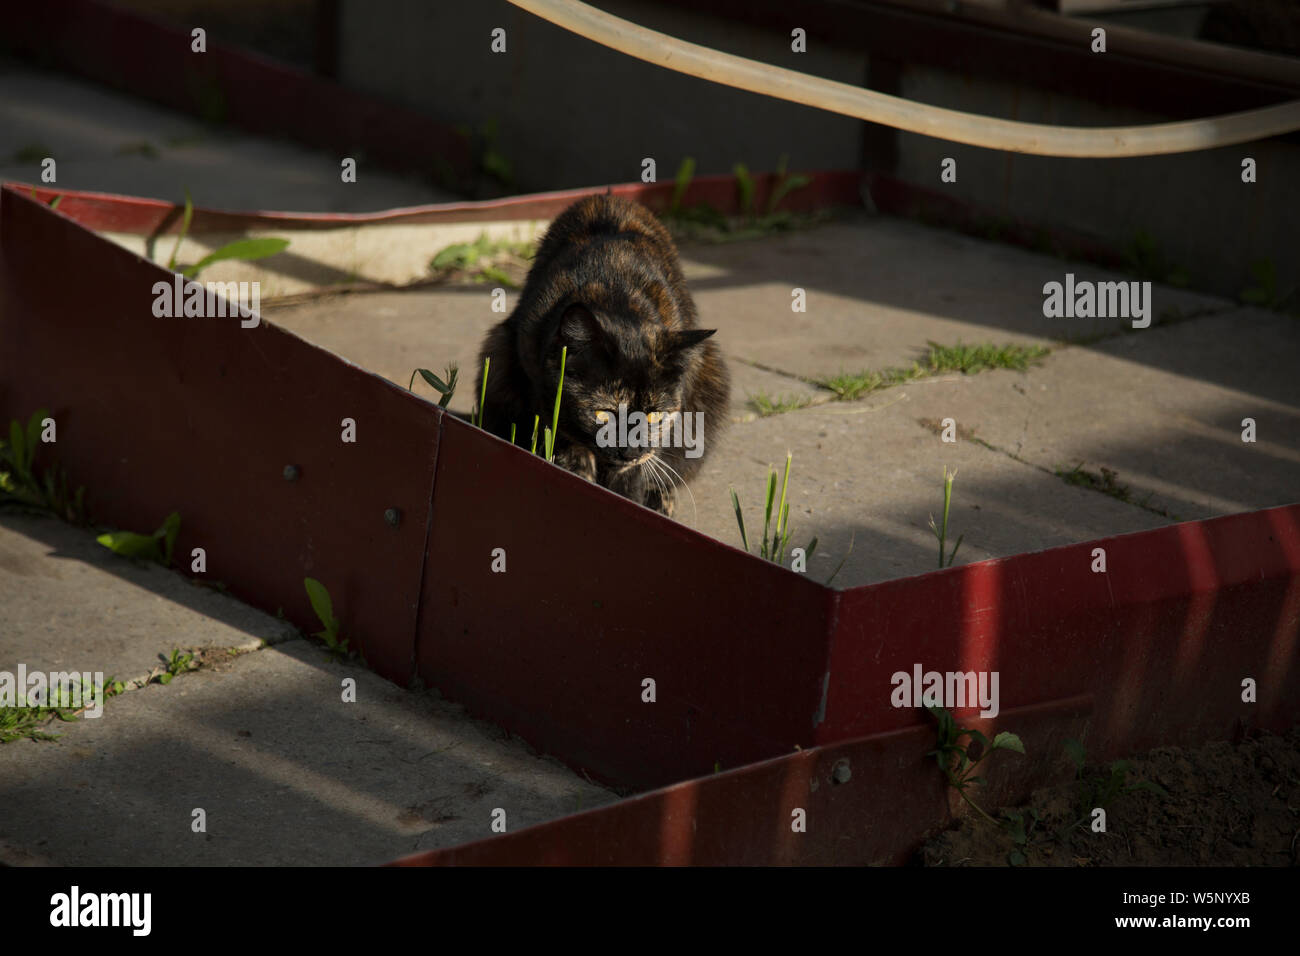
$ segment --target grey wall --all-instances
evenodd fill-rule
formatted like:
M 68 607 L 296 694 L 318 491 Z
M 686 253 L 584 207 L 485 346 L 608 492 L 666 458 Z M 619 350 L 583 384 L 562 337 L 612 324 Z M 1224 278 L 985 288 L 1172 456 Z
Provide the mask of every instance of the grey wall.
M 899 134 L 899 177 L 990 208 L 998 214 L 1068 227 L 1127 249 L 1140 229 L 1152 235 L 1160 255 L 1187 273 L 1192 286 L 1235 297 L 1249 282 L 1249 263 L 1271 257 L 1283 288 L 1295 284 L 1300 266 L 1300 146 L 1274 141 L 1168 156 L 1105 160 L 1035 157 L 969 147 L 911 134 Z M 1081 98 L 1056 95 L 981 78 L 910 66 L 902 74 L 902 97 L 962 110 L 1032 122 L 1075 126 L 1132 125 L 1167 121 L 1167 117 L 1097 106 Z M 945 156 L 957 159 L 957 183 L 940 183 L 940 162 Z M 1241 181 L 1241 160 L 1248 155 L 1257 161 L 1257 183 L 1248 185 Z
M 524 188 L 549 189 L 638 180 L 643 157 L 656 158 L 659 180 L 670 180 L 683 156 L 695 156 L 698 174 L 728 173 L 737 160 L 756 170 L 771 170 L 782 153 L 789 153 L 792 168 L 854 168 L 860 164 L 862 122 L 693 79 L 638 61 L 571 34 L 499 0 L 423 3 L 388 0 L 341 0 L 340 81 L 422 110 L 445 123 L 477 125 L 491 115 L 500 121 L 500 147 Z M 693 42 L 857 85 L 866 79 L 866 56 L 831 49 L 823 38 L 809 37 L 809 53 L 793 54 L 788 37 L 705 16 L 687 15 L 643 2 L 601 3 L 611 13 Z M 490 31 L 499 26 L 507 31 L 507 53 L 490 52 Z

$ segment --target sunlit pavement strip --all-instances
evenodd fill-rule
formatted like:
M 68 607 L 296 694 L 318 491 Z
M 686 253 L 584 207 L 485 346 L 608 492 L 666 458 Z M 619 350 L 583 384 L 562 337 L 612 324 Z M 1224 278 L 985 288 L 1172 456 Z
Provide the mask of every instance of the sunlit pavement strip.
M 263 639 L 280 643 L 234 657 L 212 655 L 213 665 L 108 699 L 100 718 L 51 723 L 43 729 L 63 735 L 55 742 L 11 741 L 0 749 L 0 863 L 229 865 L 234 864 L 365 864 L 490 836 L 494 809 L 503 809 L 510 830 L 609 802 L 613 795 L 436 697 L 396 687 L 357 664 L 332 663 L 321 646 L 287 636 L 284 623 L 160 568 L 142 568 L 99 547 L 90 535 L 50 519 L 5 517 L 0 529 L 0 668 L 103 670 L 124 679 L 143 676 L 175 647 L 256 647 Z M 356 703 L 342 702 L 343 679 L 356 679 Z M 194 831 L 195 810 L 203 810 L 205 832 Z

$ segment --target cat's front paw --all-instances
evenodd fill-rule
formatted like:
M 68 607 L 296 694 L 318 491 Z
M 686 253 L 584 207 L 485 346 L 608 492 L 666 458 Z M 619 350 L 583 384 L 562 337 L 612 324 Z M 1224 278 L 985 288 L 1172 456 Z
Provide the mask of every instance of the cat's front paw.
M 666 493 L 654 488 L 646 495 L 645 506 L 671 518 L 675 509 L 675 496 L 670 492 Z
M 591 482 L 597 482 L 597 462 L 594 453 L 588 449 L 575 445 L 571 445 L 563 449 L 556 451 L 554 458 L 555 464 Z

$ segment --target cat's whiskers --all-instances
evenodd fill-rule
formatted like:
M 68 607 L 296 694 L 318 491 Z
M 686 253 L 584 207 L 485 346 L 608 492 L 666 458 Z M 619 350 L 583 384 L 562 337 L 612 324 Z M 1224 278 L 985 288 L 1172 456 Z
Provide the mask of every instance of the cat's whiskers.
M 652 455 L 651 460 L 657 469 L 666 470 L 666 476 L 674 488 L 679 484 L 687 493 L 692 503 L 693 515 L 693 524 L 698 524 L 698 511 L 693 494 L 689 486 L 679 473 L 660 456 Z
M 661 476 L 654 466 L 654 462 L 653 455 L 649 455 L 639 462 L 638 466 L 641 473 L 650 479 L 661 496 L 661 498 L 667 495 L 668 491 Z

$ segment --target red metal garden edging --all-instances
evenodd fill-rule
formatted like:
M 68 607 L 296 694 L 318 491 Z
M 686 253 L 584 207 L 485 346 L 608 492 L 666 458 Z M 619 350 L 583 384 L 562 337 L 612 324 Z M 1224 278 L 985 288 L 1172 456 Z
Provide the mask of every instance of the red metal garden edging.
M 368 661 L 380 674 L 405 685 L 412 673 L 411 650 L 439 432 L 439 417 L 404 391 L 266 322 L 244 330 L 237 319 L 155 318 L 153 285 L 172 274 L 96 235 L 10 186 L 0 191 L 0 417 L 24 419 L 40 406 L 50 409 L 59 429 L 52 456 L 66 468 L 71 486 L 85 484 L 88 510 L 102 522 L 123 529 L 155 528 L 171 510 L 182 514 L 177 563 L 188 569 L 193 547 L 206 550 L 207 579 L 226 583 L 231 591 L 273 614 L 279 608 L 305 631 L 318 629 L 301 581 L 308 574 L 327 583 L 341 618 L 361 640 Z M 345 417 L 357 422 L 357 444 L 340 442 Z M 384 520 L 390 507 L 402 512 L 396 529 Z M 289 465 L 297 470 L 296 481 L 284 477 Z
M 1300 718 L 1300 504 L 982 562 L 839 593 L 672 522 L 532 457 L 269 323 L 242 330 L 235 319 L 159 319 L 151 311 L 154 284 L 173 276 L 9 186 L 0 193 L 0 416 L 12 418 L 49 406 L 59 424 L 57 456 L 99 520 L 123 528 L 152 528 L 172 509 L 183 515 L 178 554 L 206 548 L 209 576 L 266 610 L 282 606 L 293 623 L 314 630 L 301 579 L 316 576 L 329 585 L 342 621 L 378 672 L 403 684 L 414 674 L 540 748 L 603 780 L 640 790 L 784 755 L 919 727 L 928 718 L 890 703 L 893 672 L 998 670 L 1003 724 L 1020 708 L 1058 709 L 1083 695 L 1092 701 L 1083 737 L 1095 759 L 1156 744 L 1227 737 L 1236 723 L 1281 730 Z M 1240 684 L 1247 676 L 1258 681 L 1258 703 L 1242 703 Z M 339 440 L 344 417 L 356 422 L 357 443 Z M 495 548 L 506 549 L 507 572 L 490 569 Z M 1107 572 L 1091 571 L 1097 547 L 1107 550 Z M 645 679 L 655 681 L 655 702 L 643 700 Z M 882 843 L 868 857 L 898 852 Z
M 916 727 L 836 742 L 673 785 L 602 807 L 471 843 L 410 855 L 387 864 L 391 866 L 603 865 L 638 866 L 689 865 L 897 865 L 908 861 L 925 837 L 949 825 L 959 805 L 927 753 L 935 744 L 931 727 Z M 1029 755 L 1061 755 L 1066 739 L 1086 736 L 1090 701 L 1086 697 L 1008 712 L 1004 723 L 1016 728 Z M 1040 759 L 989 765 L 980 796 L 991 805 L 1011 805 L 1060 777 L 1060 762 Z M 992 736 L 992 721 L 968 720 L 965 724 Z
M 806 212 L 833 206 L 858 207 L 866 194 L 876 211 L 954 228 L 981 237 L 996 228 L 1001 240 L 1028 248 L 1053 251 L 1112 268 L 1125 267 L 1125 252 L 1103 241 L 1072 230 L 1011 219 L 967 201 L 881 173 L 852 170 L 825 170 L 808 173 L 810 184 L 785 196 L 780 208 L 794 212 Z M 675 186 L 671 183 L 626 183 L 524 195 L 493 200 L 444 203 L 367 213 L 290 213 L 266 211 L 235 212 L 195 207 L 189 233 L 234 233 L 266 228 L 320 230 L 380 224 L 442 224 L 468 222 L 549 220 L 580 198 L 609 191 L 662 211 L 668 206 Z M 60 211 L 96 231 L 153 236 L 179 231 L 183 206 L 162 200 L 16 184 L 46 203 L 61 195 Z M 734 176 L 711 176 L 694 179 L 680 201 L 687 206 L 703 202 L 731 215 L 738 210 Z M 757 206 L 763 209 L 777 177 L 772 173 L 754 174 Z
M 194 207 L 189 233 L 244 231 L 257 228 L 320 230 L 367 225 L 403 225 L 522 220 L 548 220 L 582 197 L 607 192 L 636 200 L 659 212 L 667 207 L 675 186 L 671 183 L 626 183 L 517 196 L 491 200 L 442 203 L 368 213 L 291 213 L 267 211 L 235 212 Z M 182 206 L 168 201 L 83 191 L 70 191 L 46 186 L 13 183 L 16 188 L 33 193 L 46 204 L 61 195 L 59 211 L 92 230 L 151 236 L 180 230 Z M 781 202 L 781 210 L 803 212 L 835 205 L 860 206 L 863 174 L 853 169 L 808 172 L 809 184 L 788 194 Z M 738 210 L 736 183 L 732 175 L 694 178 L 681 200 L 686 205 L 704 202 L 727 214 Z M 777 176 L 773 173 L 754 174 L 756 204 L 763 209 Z

